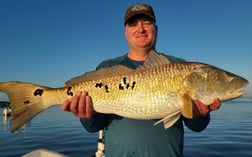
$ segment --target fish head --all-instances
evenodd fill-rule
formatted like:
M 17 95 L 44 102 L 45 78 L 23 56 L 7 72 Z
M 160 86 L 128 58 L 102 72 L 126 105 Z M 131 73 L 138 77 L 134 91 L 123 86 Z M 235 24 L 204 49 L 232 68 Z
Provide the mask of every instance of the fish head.
M 197 99 L 204 103 L 204 104 L 208 105 L 212 103 L 214 98 L 218 98 L 222 101 L 226 101 L 228 100 L 237 98 L 245 95 L 244 90 L 248 85 L 249 82 L 244 78 L 235 74 L 229 72 L 213 66 L 205 64 L 197 64 L 192 68 L 192 72 L 188 75 L 186 80 L 185 83 L 187 87 L 187 89 L 191 95 L 192 99 Z

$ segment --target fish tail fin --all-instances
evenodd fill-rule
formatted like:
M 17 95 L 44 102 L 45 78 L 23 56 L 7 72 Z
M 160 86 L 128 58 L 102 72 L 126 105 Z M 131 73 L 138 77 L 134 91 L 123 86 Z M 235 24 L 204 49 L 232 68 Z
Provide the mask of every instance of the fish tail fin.
M 184 94 L 181 96 L 180 97 L 182 101 L 183 106 L 182 107 L 181 112 L 184 117 L 189 118 L 191 118 L 189 119 L 193 118 L 193 110 L 192 97 L 191 99 L 190 95 L 186 94 Z
M 10 105 L 12 110 L 11 132 L 14 132 L 21 127 L 27 122 L 39 113 L 47 109 L 43 105 L 42 95 L 44 91 L 48 87 L 44 87 L 30 83 L 13 81 L 14 82 L 0 82 L 0 91 L 5 92 L 8 96 L 10 101 Z

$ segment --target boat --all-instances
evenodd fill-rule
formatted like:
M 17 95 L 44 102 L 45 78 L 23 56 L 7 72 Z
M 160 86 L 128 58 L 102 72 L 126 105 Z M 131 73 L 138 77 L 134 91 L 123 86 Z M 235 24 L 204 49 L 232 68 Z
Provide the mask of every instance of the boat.
M 36 150 L 35 150 L 31 152 L 25 153 L 27 154 L 22 155 L 22 157 L 67 157 L 66 155 L 53 151 L 45 149 L 38 149 Z M 99 137 L 97 141 L 97 150 L 93 156 L 96 157 L 105 157 L 104 150 L 105 144 L 104 146 L 103 137 L 103 130 L 100 130 L 99 133 Z
M 3 110 L 3 115 L 4 117 L 8 117 L 11 116 L 12 112 L 11 108 L 9 107 L 5 107 Z
M 22 155 L 22 157 L 68 157 L 60 153 L 49 150 L 43 149 L 37 149 L 39 150 L 35 150 L 26 154 Z

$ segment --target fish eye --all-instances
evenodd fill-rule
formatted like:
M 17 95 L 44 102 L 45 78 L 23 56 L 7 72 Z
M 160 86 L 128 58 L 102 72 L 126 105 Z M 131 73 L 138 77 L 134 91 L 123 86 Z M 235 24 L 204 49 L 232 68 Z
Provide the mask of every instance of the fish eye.
M 232 82 L 236 79 L 234 77 L 230 77 L 229 81 Z

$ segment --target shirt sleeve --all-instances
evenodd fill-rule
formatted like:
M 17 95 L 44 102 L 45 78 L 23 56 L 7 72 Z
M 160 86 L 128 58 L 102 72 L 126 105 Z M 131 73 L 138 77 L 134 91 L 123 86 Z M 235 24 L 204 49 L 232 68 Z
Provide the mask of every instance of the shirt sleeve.
M 210 121 L 210 114 L 207 115 L 207 116 L 196 118 L 190 119 L 183 117 L 183 120 L 186 126 L 191 130 L 196 132 L 200 132 L 204 130 L 208 125 Z
M 106 126 L 108 122 L 108 115 L 97 113 L 93 116 L 94 117 L 88 119 L 86 118 L 80 118 L 80 121 L 83 126 L 87 131 L 92 132 L 96 132 L 106 127 Z

